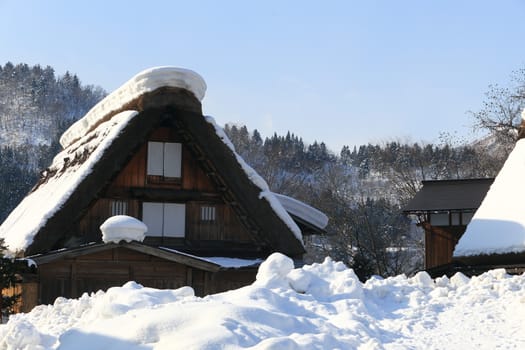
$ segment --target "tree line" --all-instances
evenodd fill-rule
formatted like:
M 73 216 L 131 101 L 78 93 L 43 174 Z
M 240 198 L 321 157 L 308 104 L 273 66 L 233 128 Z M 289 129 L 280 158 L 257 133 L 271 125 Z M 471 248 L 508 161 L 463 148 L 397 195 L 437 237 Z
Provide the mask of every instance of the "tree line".
M 80 118 L 94 105 L 107 94 L 101 88 L 89 85 L 83 86 L 76 75 L 67 72 L 63 75 L 57 75 L 51 66 L 33 65 L 7 63 L 0 67 L 0 179 L 0 220 L 2 221 L 27 193 L 36 182 L 39 176 L 39 171 L 46 168 L 60 149 L 58 138 L 72 123 Z

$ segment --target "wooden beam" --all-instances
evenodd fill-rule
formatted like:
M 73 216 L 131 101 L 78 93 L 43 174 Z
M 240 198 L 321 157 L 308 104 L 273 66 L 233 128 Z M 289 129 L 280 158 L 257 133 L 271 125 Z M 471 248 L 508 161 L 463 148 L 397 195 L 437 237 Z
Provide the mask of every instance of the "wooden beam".
M 164 202 L 169 201 L 183 202 L 192 201 L 222 202 L 219 194 L 210 192 L 206 192 L 191 190 L 185 190 L 161 188 L 152 188 L 134 187 L 130 189 L 131 195 L 134 199 L 145 200 L 160 201 Z

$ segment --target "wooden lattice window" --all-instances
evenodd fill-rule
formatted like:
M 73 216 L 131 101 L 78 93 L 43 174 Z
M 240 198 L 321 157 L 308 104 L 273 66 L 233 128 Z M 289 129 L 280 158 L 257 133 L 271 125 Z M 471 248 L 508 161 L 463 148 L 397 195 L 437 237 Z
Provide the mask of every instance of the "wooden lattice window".
M 200 217 L 201 221 L 206 222 L 212 222 L 216 220 L 216 208 L 213 206 L 201 206 L 200 211 Z
M 128 203 L 127 201 L 117 200 L 112 200 L 110 203 L 110 214 L 111 216 L 120 215 L 128 215 Z

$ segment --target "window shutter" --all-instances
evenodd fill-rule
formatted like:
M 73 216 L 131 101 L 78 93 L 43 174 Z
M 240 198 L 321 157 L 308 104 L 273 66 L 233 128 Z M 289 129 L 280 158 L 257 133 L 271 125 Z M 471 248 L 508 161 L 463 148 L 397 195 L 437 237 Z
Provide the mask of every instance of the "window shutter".
M 182 145 L 179 143 L 164 143 L 164 176 L 166 177 L 181 178 L 182 151 Z
M 147 175 L 163 176 L 163 164 L 164 146 L 162 142 L 148 142 L 148 148 L 147 171 Z
M 163 203 L 159 203 L 143 202 L 143 221 L 146 225 L 148 229 L 147 234 L 149 236 L 162 236 L 163 232 Z
M 186 215 L 185 204 L 169 203 L 164 203 L 164 236 L 169 237 L 185 237 L 185 217 Z

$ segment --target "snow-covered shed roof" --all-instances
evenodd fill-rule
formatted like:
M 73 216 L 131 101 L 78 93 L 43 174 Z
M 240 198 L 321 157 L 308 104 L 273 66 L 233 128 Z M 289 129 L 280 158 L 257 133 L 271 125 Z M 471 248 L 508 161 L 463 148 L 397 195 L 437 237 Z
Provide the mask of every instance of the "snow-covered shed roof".
M 327 216 L 322 212 L 315 208 L 303 202 L 298 200 L 291 197 L 280 194 L 274 193 L 274 194 L 285 209 L 296 221 L 298 221 L 304 225 L 312 226 L 318 230 L 324 230 L 327 225 L 329 220 Z
M 519 253 L 525 252 L 525 212 L 522 206 L 522 202 L 525 197 L 525 188 L 523 181 L 525 174 L 525 139 L 521 139 L 517 143 L 497 176 L 463 235 L 456 246 L 454 252 L 454 257 L 459 257 L 496 254 Z
M 136 151 L 146 140 L 150 132 L 161 125 L 176 127 L 182 134 L 188 147 L 194 154 L 203 155 L 202 165 L 209 169 L 211 180 L 223 189 L 226 200 L 237 210 L 242 211 L 241 219 L 248 227 L 255 240 L 269 246 L 274 250 L 293 255 L 304 253 L 301 231 L 265 182 L 235 151 L 233 146 L 223 131 L 212 118 L 203 116 L 200 100 L 204 95 L 205 83 L 195 72 L 170 67 L 148 69 L 137 75 L 99 103 L 83 118 L 64 133 L 61 142 L 65 147 L 54 159 L 52 165 L 43 173 L 39 182 L 13 211 L 0 227 L 0 235 L 12 252 L 23 252 L 27 255 L 45 252 L 60 247 L 69 237 L 63 235 L 69 231 L 71 223 L 79 219 L 83 211 L 118 173 Z
M 203 257 L 163 247 L 154 247 L 135 241 L 126 242 L 125 240 L 120 242 L 105 242 L 85 244 L 77 247 L 52 251 L 45 254 L 38 254 L 27 258 L 34 262 L 37 266 L 55 261 L 61 259 L 72 258 L 84 255 L 96 253 L 109 250 L 114 248 L 121 247 L 170 261 L 179 263 L 212 272 L 228 269 L 255 268 L 262 264 L 262 259 L 246 259 L 223 257 Z

